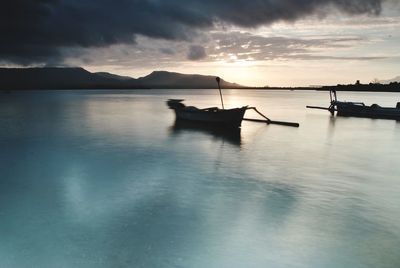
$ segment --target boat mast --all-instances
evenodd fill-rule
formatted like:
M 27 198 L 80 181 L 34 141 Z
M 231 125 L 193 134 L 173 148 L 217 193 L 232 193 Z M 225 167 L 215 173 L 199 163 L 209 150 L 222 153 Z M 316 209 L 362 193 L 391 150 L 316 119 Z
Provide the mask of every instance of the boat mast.
M 220 85 L 220 78 L 218 77 L 216 77 L 216 82 L 217 80 L 220 95 L 222 107 L 222 109 L 224 109 L 224 105 L 223 100 L 222 93 Z
M 337 102 L 337 99 L 336 90 L 332 89 L 330 89 L 330 99 L 331 103 L 336 102 Z
M 333 117 L 334 114 L 335 109 L 336 111 L 337 100 L 336 90 L 332 89 L 330 89 L 330 99 L 331 103 L 328 109 Z

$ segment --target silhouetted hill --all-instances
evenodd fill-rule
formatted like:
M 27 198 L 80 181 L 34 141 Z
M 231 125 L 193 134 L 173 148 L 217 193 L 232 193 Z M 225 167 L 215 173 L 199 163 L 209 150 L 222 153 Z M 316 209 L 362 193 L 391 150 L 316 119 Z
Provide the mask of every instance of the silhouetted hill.
M 157 88 L 161 89 L 166 88 L 216 88 L 217 84 L 214 76 L 190 75 L 161 71 L 154 72 L 147 76 L 136 79 L 104 72 L 92 73 L 82 68 L 0 68 L 0 89 L 10 90 L 13 89 L 114 89 L 129 88 L 133 89 L 144 88 Z M 221 87 L 226 88 L 239 88 L 243 86 L 237 84 L 227 82 L 221 79 Z
M 216 88 L 217 84 L 214 76 L 208 76 L 193 74 L 184 74 L 172 72 L 162 71 L 155 71 L 147 76 L 139 78 L 138 81 L 141 84 L 148 86 L 151 88 Z M 221 87 L 226 88 L 239 88 L 244 86 L 233 83 L 227 82 L 221 79 Z
M 98 72 L 94 73 L 94 74 L 107 78 L 117 79 L 120 80 L 129 80 L 134 78 L 127 76 L 122 76 L 106 72 Z
M 138 87 L 137 81 L 134 79 L 129 79 L 123 80 L 111 77 L 109 77 L 89 72 L 82 68 L 0 68 L 0 88 L 5 89 L 81 89 L 85 88 L 89 89 L 98 88 L 123 88 Z

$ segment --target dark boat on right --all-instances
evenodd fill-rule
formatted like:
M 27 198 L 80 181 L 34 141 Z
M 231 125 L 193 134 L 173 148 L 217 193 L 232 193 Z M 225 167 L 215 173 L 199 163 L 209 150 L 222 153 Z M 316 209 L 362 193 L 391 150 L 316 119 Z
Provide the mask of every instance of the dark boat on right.
M 330 97 L 331 103 L 329 107 L 309 106 L 306 108 L 328 110 L 333 116 L 335 112 L 337 112 L 337 116 L 352 117 L 370 118 L 379 119 L 385 119 L 400 120 L 400 102 L 397 102 L 396 107 L 382 107 L 377 104 L 373 104 L 369 106 L 361 102 L 348 102 L 338 101 L 337 99 L 336 90 L 330 90 Z

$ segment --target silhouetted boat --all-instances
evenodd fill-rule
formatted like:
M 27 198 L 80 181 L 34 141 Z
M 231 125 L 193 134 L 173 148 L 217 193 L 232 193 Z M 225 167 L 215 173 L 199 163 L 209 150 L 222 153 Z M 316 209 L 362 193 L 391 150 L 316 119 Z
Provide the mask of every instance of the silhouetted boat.
M 370 106 L 365 105 L 364 103 L 348 102 L 335 101 L 333 104 L 335 107 L 338 116 L 363 117 L 370 118 L 385 119 L 389 119 L 400 120 L 400 103 L 397 103 L 396 108 L 388 107 L 382 107 L 376 104 L 373 104 Z
M 359 117 L 368 118 L 383 119 L 387 119 L 400 120 L 400 102 L 397 103 L 396 107 L 382 107 L 376 104 L 372 104 L 370 107 L 361 102 L 348 102 L 338 101 L 337 98 L 336 91 L 331 89 L 330 94 L 331 103 L 329 107 L 307 106 L 307 108 L 320 109 L 326 110 L 330 111 L 333 116 L 336 111 L 338 116 Z
M 275 124 L 295 127 L 299 127 L 299 124 L 290 122 L 276 121 L 270 119 L 260 112 L 254 107 L 243 106 L 242 108 L 225 109 L 222 94 L 220 83 L 221 79 L 217 76 L 216 79 L 220 95 L 222 109 L 215 107 L 211 107 L 202 109 L 192 106 L 187 106 L 182 103 L 184 99 L 170 99 L 166 102 L 170 109 L 174 110 L 176 115 L 176 121 L 187 121 L 214 127 L 226 129 L 239 128 L 241 125 L 242 120 L 244 120 L 269 124 Z M 243 119 L 246 110 L 253 110 L 265 119 Z
M 218 127 L 227 128 L 236 128 L 240 127 L 245 113 L 248 107 L 249 106 L 245 106 L 240 108 L 228 109 L 220 109 L 217 107 L 211 107 L 202 109 L 192 106 L 187 106 L 184 104 L 182 99 L 170 99 L 166 102 L 169 108 L 175 111 L 176 117 L 177 120 L 192 121 L 190 122 L 202 123 L 208 125 L 213 125 Z

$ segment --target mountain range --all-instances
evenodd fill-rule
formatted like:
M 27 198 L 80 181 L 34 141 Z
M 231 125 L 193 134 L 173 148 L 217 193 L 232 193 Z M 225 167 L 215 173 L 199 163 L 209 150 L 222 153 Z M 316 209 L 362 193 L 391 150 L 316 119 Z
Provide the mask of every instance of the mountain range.
M 92 73 L 82 68 L 68 68 L 47 67 L 43 68 L 0 68 L 0 89 L 10 90 L 13 89 L 147 89 L 151 88 L 158 89 L 169 89 L 173 88 L 180 89 L 187 88 L 200 89 L 214 89 L 218 87 L 214 76 L 209 76 L 193 74 L 185 74 L 163 71 L 155 71 L 148 75 L 137 79 L 126 76 L 121 76 L 105 72 Z M 241 85 L 225 81 L 221 78 L 221 88 L 244 88 Z
M 137 79 L 127 76 L 122 76 L 106 72 L 91 72 L 79 67 L 70 68 L 54 67 L 47 67 L 43 68 L 0 68 L 0 90 L 27 89 L 214 89 L 218 87 L 214 76 L 210 76 L 194 74 L 183 74 L 174 72 L 160 71 L 155 71 L 148 75 Z M 378 89 L 376 85 L 365 85 L 358 90 L 364 91 L 400 91 L 398 82 L 400 82 L 400 76 L 391 79 L 379 81 L 382 87 Z M 244 86 L 221 79 L 221 88 L 250 88 Z M 273 88 L 265 87 L 261 89 L 317 89 L 322 87 L 318 87 L 292 88 Z M 354 86 L 346 88 L 336 90 L 355 90 Z

